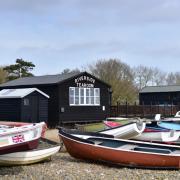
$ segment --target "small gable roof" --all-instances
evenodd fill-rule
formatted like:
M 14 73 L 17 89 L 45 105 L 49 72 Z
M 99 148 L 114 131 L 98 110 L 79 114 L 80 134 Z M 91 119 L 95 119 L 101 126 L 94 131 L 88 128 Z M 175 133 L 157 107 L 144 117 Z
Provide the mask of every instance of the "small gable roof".
M 49 96 L 43 92 L 36 88 L 25 88 L 21 89 L 4 89 L 0 91 L 0 98 L 23 98 L 28 95 L 35 91 L 39 92 L 39 93 L 48 98 L 49 98 Z
M 161 92 L 176 92 L 180 91 L 180 86 L 176 85 L 171 85 L 173 86 L 148 86 L 143 88 L 140 92 L 141 93 L 146 93 Z

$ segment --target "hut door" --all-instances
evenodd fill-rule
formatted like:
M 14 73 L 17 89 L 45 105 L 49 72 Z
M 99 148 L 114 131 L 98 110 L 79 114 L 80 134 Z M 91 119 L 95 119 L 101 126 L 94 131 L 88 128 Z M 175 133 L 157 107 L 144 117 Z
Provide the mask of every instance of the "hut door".
M 39 112 L 38 114 L 39 110 L 38 97 L 39 96 L 32 96 L 32 108 L 31 106 L 32 110 L 31 113 L 32 111 L 31 121 L 35 123 L 38 122 L 39 122 L 39 114 L 38 116 Z

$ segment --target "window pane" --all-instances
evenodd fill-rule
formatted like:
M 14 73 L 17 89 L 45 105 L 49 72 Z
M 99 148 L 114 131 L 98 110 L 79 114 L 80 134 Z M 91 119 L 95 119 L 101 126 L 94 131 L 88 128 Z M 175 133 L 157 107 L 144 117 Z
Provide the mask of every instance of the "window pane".
M 69 99 L 69 103 L 72 104 L 74 104 L 74 97 L 70 97 Z
M 88 97 L 86 97 L 86 104 L 90 104 L 90 98 Z
M 75 96 L 78 96 L 79 98 L 79 88 L 75 88 Z
M 100 97 L 95 97 L 95 104 L 100 105 Z
M 78 105 L 79 103 L 79 97 L 75 97 L 75 104 Z
M 86 96 L 90 96 L 90 89 L 86 89 Z
M 90 96 L 94 96 L 94 88 L 91 88 L 90 91 Z
M 69 90 L 69 94 L 70 96 L 74 96 L 74 88 L 71 88 L 70 86 Z
M 29 99 L 25 98 L 24 101 L 24 106 L 29 106 Z
M 84 97 L 81 97 L 80 100 L 81 101 L 80 104 L 84 104 Z
M 80 88 L 80 104 L 84 104 L 85 103 L 84 100 L 85 102 L 84 97 L 84 88 Z
M 89 103 L 93 105 L 94 103 L 94 97 L 91 97 L 91 103 Z
M 80 96 L 84 96 L 84 88 L 80 88 Z
M 99 96 L 100 95 L 99 92 L 99 88 L 95 88 L 95 96 Z
M 69 103 L 70 105 L 74 105 L 75 101 L 74 103 L 74 96 L 75 88 L 74 87 L 70 87 L 69 90 Z

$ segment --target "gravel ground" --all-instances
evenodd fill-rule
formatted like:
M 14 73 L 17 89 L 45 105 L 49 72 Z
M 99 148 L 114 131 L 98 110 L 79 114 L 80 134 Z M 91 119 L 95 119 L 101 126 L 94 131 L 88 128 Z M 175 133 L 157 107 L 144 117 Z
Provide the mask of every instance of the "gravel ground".
M 84 180 L 97 179 L 101 180 L 105 179 L 110 180 L 118 180 L 123 179 L 121 180 L 133 179 L 137 180 L 142 179 L 146 180 L 149 179 L 166 179 L 175 180 L 180 179 L 180 170 L 152 170 L 144 169 L 126 168 L 119 166 L 108 165 L 103 163 L 98 163 L 80 160 L 72 158 L 69 154 L 64 152 L 60 152 L 52 157 L 52 160 L 47 162 L 31 165 L 26 166 L 6 167 L 0 167 L 0 179 L 11 180 L 19 179 L 28 180 L 36 180 L 34 179 L 43 180 L 59 179 L 66 180 L 73 180 L 80 179 Z
M 163 180 L 176 180 L 180 179 L 180 170 L 151 170 L 145 169 L 127 168 L 119 166 L 109 165 L 109 164 L 85 161 L 80 160 L 72 158 L 65 150 L 65 147 L 61 151 L 52 157 L 51 161 L 26 166 L 4 167 L 0 167 L 0 179 L 7 180 L 20 180 L 18 179 L 27 180 L 57 180 L 55 179 L 64 180 L 88 180 L 92 179 L 103 180 L 105 179 L 110 180 L 126 180 L 130 179 L 137 180 L 143 179 L 142 180 L 154 179 Z M 59 138 L 58 135 L 57 130 L 48 130 L 45 136 L 49 139 L 54 141 L 59 142 Z

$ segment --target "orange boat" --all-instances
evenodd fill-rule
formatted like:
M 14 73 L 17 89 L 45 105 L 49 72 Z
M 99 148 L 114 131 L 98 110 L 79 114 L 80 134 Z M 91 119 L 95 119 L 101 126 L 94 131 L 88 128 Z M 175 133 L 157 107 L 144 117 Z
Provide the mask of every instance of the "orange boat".
M 62 129 L 62 127 L 59 131 L 59 135 L 63 142 L 66 148 L 70 155 L 76 158 L 107 162 L 109 163 L 113 163 L 125 166 L 151 168 L 180 169 L 180 148 L 179 146 L 163 144 L 144 142 L 129 140 L 115 139 L 108 135 L 97 133 L 80 132 L 72 130 Z

